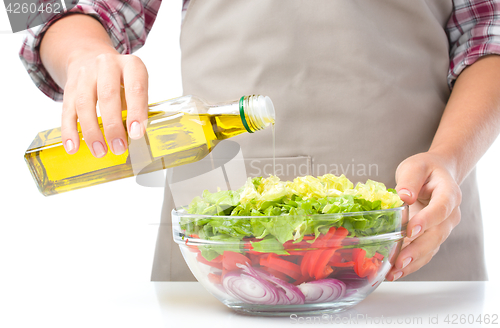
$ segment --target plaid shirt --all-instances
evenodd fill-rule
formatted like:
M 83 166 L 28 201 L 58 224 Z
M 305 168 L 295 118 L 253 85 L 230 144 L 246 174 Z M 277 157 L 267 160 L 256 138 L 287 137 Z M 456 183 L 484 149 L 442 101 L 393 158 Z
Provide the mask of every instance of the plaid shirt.
M 448 81 L 450 88 L 463 69 L 472 64 L 480 57 L 489 54 L 500 54 L 500 0 L 453 0 L 453 11 L 445 29 L 449 40 L 450 48 L 450 66 L 448 76 Z M 91 15 L 100 21 L 108 33 L 117 51 L 123 54 L 130 54 L 143 46 L 155 20 L 162 0 L 130 0 L 126 1 L 112 0 L 103 1 L 81 0 L 70 12 L 84 13 Z M 21 59 L 29 74 L 39 89 L 54 100 L 61 101 L 63 96 L 63 90 L 53 80 L 42 65 L 38 49 L 43 34 L 48 28 L 52 22 L 62 16 L 58 16 L 46 24 L 28 30 L 28 36 L 24 41 L 20 53 Z M 183 0 L 182 18 L 184 16 L 190 0 Z

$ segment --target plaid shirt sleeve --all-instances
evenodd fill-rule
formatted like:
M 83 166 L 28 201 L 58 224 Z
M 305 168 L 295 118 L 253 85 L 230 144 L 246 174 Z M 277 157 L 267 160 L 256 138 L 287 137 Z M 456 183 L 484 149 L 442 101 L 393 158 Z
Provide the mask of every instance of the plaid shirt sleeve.
M 57 101 L 62 101 L 63 97 L 63 90 L 58 86 L 45 69 L 41 61 L 39 51 L 39 46 L 44 33 L 54 21 L 70 13 L 81 13 L 90 15 L 98 19 L 106 30 L 118 52 L 124 54 L 128 54 L 139 49 L 144 45 L 147 35 L 151 29 L 157 15 L 162 0 L 122 0 L 92 1 L 84 0 L 79 1 L 77 5 L 69 11 L 55 17 L 47 23 L 28 30 L 28 35 L 25 39 L 19 54 L 22 62 L 35 84 L 44 94 Z
M 446 31 L 450 42 L 450 66 L 448 78 L 450 89 L 459 75 L 467 66 L 471 65 L 481 57 L 490 54 L 500 54 L 500 0 L 453 0 L 454 9 L 446 27 Z
M 448 77 L 449 86 L 452 87 L 456 79 L 466 66 L 471 65 L 482 56 L 489 54 L 500 54 L 500 0 L 453 0 L 453 11 L 446 27 L 446 31 L 450 44 L 450 67 Z M 99 20 L 105 28 L 110 36 L 116 49 L 122 54 L 131 53 L 140 48 L 144 43 L 157 15 L 161 0 L 124 0 L 94 1 L 83 0 L 69 12 L 85 13 L 93 16 Z M 54 100 L 62 100 L 63 90 L 54 82 L 41 63 L 38 48 L 43 34 L 53 21 L 62 16 L 54 18 L 51 22 L 29 30 L 20 52 L 21 59 L 29 74 L 39 89 Z M 183 17 L 190 0 L 184 0 L 182 13 Z

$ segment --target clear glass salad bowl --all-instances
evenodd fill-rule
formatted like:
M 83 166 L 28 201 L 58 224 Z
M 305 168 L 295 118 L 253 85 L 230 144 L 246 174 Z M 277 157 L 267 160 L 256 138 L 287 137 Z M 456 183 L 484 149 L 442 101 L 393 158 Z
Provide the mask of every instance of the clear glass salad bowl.
M 361 212 L 322 214 L 303 216 L 217 216 L 188 214 L 184 209 L 174 210 L 172 214 L 174 239 L 179 246 L 184 258 L 195 277 L 213 296 L 233 310 L 244 314 L 273 316 L 332 313 L 340 312 L 359 303 L 377 288 L 384 279 L 400 251 L 408 220 L 408 205 L 395 208 Z M 273 236 L 267 235 L 264 239 L 250 233 L 260 229 L 275 229 Z M 284 242 L 286 233 L 290 226 L 294 227 L 292 240 Z M 234 230 L 240 236 L 244 231 L 249 236 L 237 238 L 231 235 Z M 280 229 L 284 232 L 281 238 Z

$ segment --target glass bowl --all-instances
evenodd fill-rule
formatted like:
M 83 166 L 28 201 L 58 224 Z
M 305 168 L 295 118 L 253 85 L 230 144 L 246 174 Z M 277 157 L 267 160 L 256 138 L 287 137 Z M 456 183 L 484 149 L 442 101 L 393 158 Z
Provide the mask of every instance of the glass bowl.
M 392 209 L 361 212 L 312 215 L 305 217 L 281 216 L 213 216 L 188 214 L 184 209 L 172 210 L 174 240 L 179 246 L 184 258 L 195 277 L 209 292 L 225 305 L 239 313 L 270 316 L 305 315 L 341 312 L 363 300 L 379 286 L 392 266 L 400 251 L 408 220 L 408 205 Z M 303 222 L 295 230 L 294 240 L 282 241 L 287 238 L 280 235 L 279 229 L 286 231 L 283 227 L 294 222 Z M 264 234 L 261 225 L 274 230 L 274 234 L 261 238 Z

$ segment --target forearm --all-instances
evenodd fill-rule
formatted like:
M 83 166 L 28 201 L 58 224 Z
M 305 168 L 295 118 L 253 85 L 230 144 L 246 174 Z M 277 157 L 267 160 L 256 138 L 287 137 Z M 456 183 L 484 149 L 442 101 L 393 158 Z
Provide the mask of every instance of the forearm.
M 51 76 L 58 85 L 63 89 L 66 83 L 68 64 L 72 59 L 84 53 L 89 55 L 93 54 L 96 56 L 103 53 L 117 53 L 104 27 L 95 19 L 87 15 L 79 14 L 74 14 L 63 18 L 55 22 L 46 32 L 41 42 L 40 49 L 40 56 L 43 64 Z
M 482 58 L 462 72 L 456 82 L 450 98 L 444 112 L 438 129 L 428 152 L 439 154 L 445 161 L 457 183 L 461 183 L 466 177 L 496 138 L 500 131 L 500 73 L 500 56 L 490 55 Z

